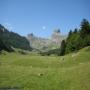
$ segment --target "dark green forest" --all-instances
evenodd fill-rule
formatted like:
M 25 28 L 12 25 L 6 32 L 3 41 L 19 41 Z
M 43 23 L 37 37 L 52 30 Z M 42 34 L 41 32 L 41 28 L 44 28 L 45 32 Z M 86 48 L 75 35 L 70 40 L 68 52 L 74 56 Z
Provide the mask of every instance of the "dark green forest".
M 25 37 L 21 36 L 18 34 L 8 30 L 3 26 L 0 24 L 0 51 L 3 50 L 9 51 L 9 52 L 13 51 L 13 48 L 18 48 L 26 50 L 31 50 L 31 48 L 28 41 Z
M 90 22 L 89 24 L 88 20 L 84 19 L 82 21 L 79 29 L 75 28 L 74 30 L 70 30 L 70 31 L 66 40 L 62 41 L 61 46 L 60 55 L 63 55 L 68 53 L 75 52 L 87 46 L 90 46 Z

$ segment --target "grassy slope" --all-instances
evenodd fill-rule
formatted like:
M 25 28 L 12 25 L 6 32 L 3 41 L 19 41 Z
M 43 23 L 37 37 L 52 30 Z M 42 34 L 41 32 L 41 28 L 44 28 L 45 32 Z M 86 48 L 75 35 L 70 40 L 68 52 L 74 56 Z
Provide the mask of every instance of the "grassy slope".
M 8 53 L 5 55 L 0 55 L 0 88 L 9 88 L 17 87 L 21 89 L 22 90 L 90 90 L 90 51 L 87 50 L 87 48 L 82 50 L 76 54 L 70 54 L 63 57 L 48 56 L 28 55 L 21 55 L 17 53 Z M 38 74 L 42 73 L 43 75 L 41 76 Z

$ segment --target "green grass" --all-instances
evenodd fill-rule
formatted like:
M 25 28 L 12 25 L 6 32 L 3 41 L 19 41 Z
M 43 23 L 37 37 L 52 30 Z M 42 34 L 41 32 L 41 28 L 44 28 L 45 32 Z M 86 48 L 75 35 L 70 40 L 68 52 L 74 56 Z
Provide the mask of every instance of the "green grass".
M 85 49 L 86 50 L 82 49 L 84 50 L 81 50 L 77 53 L 69 54 L 65 56 L 61 57 L 57 56 L 42 56 L 31 54 L 24 55 L 17 53 L 10 53 L 4 52 L 6 53 L 5 55 L 3 54 L 0 55 L 0 88 L 14 88 L 16 87 L 20 89 L 21 90 L 90 90 L 90 50 Z M 41 74 L 43 75 L 40 75 Z

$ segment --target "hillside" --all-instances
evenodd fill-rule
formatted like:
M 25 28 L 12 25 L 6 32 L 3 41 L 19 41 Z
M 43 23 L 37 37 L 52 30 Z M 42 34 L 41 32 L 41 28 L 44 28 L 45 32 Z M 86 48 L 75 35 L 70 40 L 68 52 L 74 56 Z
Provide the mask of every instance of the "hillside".
M 68 54 L 64 56 L 60 57 L 54 56 L 41 56 L 37 54 L 38 55 L 32 55 L 30 54 L 24 55 L 17 53 L 7 53 L 6 51 L 4 56 L 3 52 L 0 56 L 0 88 L 3 89 L 3 88 L 5 89 L 9 88 L 10 89 L 30 90 L 89 90 L 90 88 L 90 46 L 80 50 L 79 52 L 75 53 Z
M 13 48 L 18 48 L 26 50 L 31 50 L 31 49 L 30 45 L 28 41 L 25 37 L 21 36 L 18 34 L 8 30 L 3 26 L 0 24 L 0 51 L 4 49 L 4 50 L 9 51 L 13 51 Z

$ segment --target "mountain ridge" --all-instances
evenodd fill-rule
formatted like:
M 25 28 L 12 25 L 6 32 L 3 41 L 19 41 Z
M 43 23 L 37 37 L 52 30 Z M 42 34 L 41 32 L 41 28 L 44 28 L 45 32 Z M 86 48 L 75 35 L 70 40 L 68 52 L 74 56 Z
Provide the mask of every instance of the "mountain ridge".
M 61 35 L 61 34 L 59 29 L 55 30 L 54 31 L 50 38 L 44 38 L 35 36 L 33 33 L 28 34 L 27 37 L 27 38 L 30 43 L 31 47 L 32 47 L 36 49 L 43 50 L 47 50 L 54 49 L 60 47 L 61 41 L 67 38 L 65 37 L 67 36 Z
M 4 26 L 0 24 L 0 51 L 3 50 L 10 51 L 14 51 L 11 49 L 16 48 L 17 48 L 25 50 L 31 50 L 31 48 L 27 39 L 26 38 L 26 37 L 20 35 L 14 32 L 10 31 L 4 27 Z

